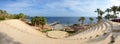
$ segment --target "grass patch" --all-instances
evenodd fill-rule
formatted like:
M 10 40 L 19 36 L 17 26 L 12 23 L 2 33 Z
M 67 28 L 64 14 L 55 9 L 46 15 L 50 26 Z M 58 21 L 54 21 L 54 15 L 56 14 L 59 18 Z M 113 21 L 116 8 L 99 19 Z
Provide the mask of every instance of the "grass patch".
M 41 32 L 45 33 L 49 31 L 53 31 L 51 30 L 45 30 L 47 29 L 43 30 L 45 29 L 41 30 Z
M 69 35 L 71 35 L 75 34 L 75 31 L 65 31 L 69 33 Z

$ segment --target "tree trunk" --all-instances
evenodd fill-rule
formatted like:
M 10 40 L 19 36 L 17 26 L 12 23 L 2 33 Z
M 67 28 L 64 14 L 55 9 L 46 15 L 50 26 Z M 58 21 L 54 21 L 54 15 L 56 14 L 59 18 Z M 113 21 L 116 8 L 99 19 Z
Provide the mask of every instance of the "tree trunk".
M 82 21 L 82 26 L 84 23 L 84 21 Z
M 117 16 L 115 11 L 114 14 L 114 19 L 118 17 L 115 16 Z
M 37 24 L 35 23 L 36 28 L 37 26 Z
M 42 25 L 42 30 L 44 27 L 44 25 Z

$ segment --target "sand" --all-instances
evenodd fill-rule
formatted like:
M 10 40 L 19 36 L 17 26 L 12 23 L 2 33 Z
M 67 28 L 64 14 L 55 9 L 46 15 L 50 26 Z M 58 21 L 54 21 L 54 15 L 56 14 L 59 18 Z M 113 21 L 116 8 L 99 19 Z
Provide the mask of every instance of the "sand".
M 46 35 L 41 32 L 36 30 L 25 23 L 19 20 L 15 19 L 10 19 L 12 20 L 8 20 L 2 21 L 0 23 L 0 44 L 103 44 L 101 43 L 108 44 L 109 43 L 111 39 L 110 38 L 112 34 L 110 33 L 106 36 L 100 35 L 100 37 L 98 37 L 90 39 L 86 38 L 87 39 L 80 39 L 80 38 L 79 34 L 82 34 L 80 33 L 77 34 L 77 35 L 66 38 L 59 39 L 55 39 L 47 37 Z M 104 25 L 102 24 L 98 25 L 100 26 L 96 26 L 96 28 L 90 28 L 93 29 L 100 29 L 98 30 L 108 29 L 103 27 L 106 27 L 101 25 Z M 96 34 L 97 32 L 97 30 L 90 30 L 92 34 L 93 33 Z M 83 33 L 82 35 L 85 35 L 85 36 L 88 35 L 85 31 L 86 34 Z M 100 32 L 97 34 L 103 33 L 105 32 L 102 32 L 104 31 Z M 81 36 L 81 38 L 85 38 L 82 36 Z M 99 28 L 97 27 L 102 26 Z M 95 40 L 97 42 L 94 42 Z M 92 41 L 93 39 L 94 41 Z M 102 39 L 99 39 L 100 38 Z M 91 42 L 88 42 L 89 41 Z
M 49 31 L 48 33 L 47 31 L 47 36 L 53 38 L 64 38 L 68 36 L 69 34 L 67 32 L 61 31 Z

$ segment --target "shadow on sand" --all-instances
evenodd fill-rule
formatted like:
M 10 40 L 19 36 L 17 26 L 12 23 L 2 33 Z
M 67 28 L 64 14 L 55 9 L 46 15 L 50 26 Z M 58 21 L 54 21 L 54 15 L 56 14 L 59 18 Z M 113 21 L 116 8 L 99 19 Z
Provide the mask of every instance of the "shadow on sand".
M 3 33 L 0 32 L 0 44 L 22 44 L 22 43 L 14 41 L 13 38 L 9 37 L 7 34 Z

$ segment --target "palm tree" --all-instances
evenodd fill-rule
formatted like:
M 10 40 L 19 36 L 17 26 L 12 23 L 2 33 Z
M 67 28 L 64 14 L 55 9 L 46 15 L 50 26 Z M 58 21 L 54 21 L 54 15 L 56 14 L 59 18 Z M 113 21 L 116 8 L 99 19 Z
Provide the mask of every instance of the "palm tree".
M 99 12 L 101 19 L 102 17 L 102 16 L 104 13 L 101 9 Z
M 33 17 L 31 21 L 32 23 L 32 25 L 40 27 L 38 26 L 42 25 L 42 30 L 43 28 L 46 23 L 46 21 L 45 17 L 42 17 L 36 16 L 34 17 Z
M 85 17 L 79 17 L 81 18 L 77 21 L 81 21 L 82 26 L 84 23 Z
M 111 10 L 111 9 L 108 8 L 104 11 L 108 13 L 106 14 L 110 14 Z
M 99 22 L 100 22 L 102 18 L 103 17 L 99 16 L 97 17 L 98 21 Z
M 118 11 L 120 12 L 120 5 L 117 10 Z
M 105 19 L 109 19 L 108 20 L 110 19 L 110 15 L 111 9 L 108 8 L 104 11 L 107 12 L 107 16 L 106 14 Z
M 89 17 L 90 23 L 92 23 L 94 19 L 91 17 Z
M 110 13 L 109 15 L 108 13 L 105 17 L 105 19 L 109 20 L 111 17 Z
M 110 18 L 115 18 L 114 15 L 110 15 Z
M 98 22 L 102 20 L 102 15 L 105 13 L 103 11 L 98 8 L 95 12 L 97 12 L 98 15 L 97 20 L 98 18 Z
M 97 10 L 94 12 L 97 12 L 98 16 L 100 16 L 100 9 L 98 7 Z
M 119 13 L 120 11 L 120 5 L 117 10 Z
M 41 17 L 40 22 L 41 26 L 42 24 L 42 28 L 43 30 L 45 23 L 46 25 L 46 21 L 45 17 Z
M 40 22 L 40 17 L 38 16 L 34 16 L 36 17 L 33 17 L 31 21 L 32 23 L 32 25 L 37 26 L 39 26 Z
M 117 12 L 116 14 L 118 7 L 116 6 L 112 6 L 111 9 L 111 11 L 113 11 L 114 18 L 117 18 L 117 14 L 116 16 Z

